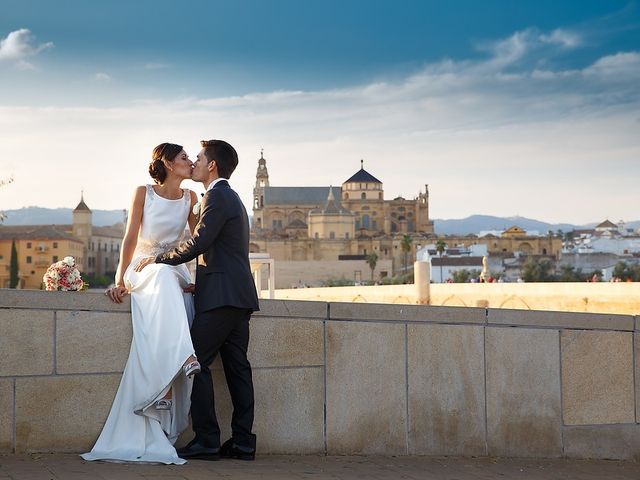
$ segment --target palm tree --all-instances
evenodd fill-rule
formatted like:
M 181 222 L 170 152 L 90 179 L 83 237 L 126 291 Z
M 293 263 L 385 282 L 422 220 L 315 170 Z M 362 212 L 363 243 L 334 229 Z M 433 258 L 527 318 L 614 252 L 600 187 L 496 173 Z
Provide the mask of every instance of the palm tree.
M 442 256 L 442 252 L 443 254 L 446 249 L 447 245 L 446 244 L 443 240 L 438 240 L 436 243 L 436 250 L 438 253 L 438 255 L 441 259 Z M 443 279 L 442 262 L 440 262 L 440 282 L 443 283 Z
M 374 278 L 374 271 L 376 267 L 378 259 L 378 255 L 374 252 L 368 254 L 365 259 L 371 270 L 371 281 L 373 284 Z
M 401 243 L 401 249 L 404 253 L 404 270 L 406 274 L 408 267 L 408 254 L 411 250 L 412 246 L 412 239 L 409 235 L 405 234 L 402 238 Z

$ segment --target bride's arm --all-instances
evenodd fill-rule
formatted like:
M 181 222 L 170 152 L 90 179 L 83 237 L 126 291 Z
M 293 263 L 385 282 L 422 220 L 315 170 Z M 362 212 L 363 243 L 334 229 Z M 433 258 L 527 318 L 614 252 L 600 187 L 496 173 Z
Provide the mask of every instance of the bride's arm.
M 188 219 L 188 223 L 191 234 L 193 235 L 198 219 L 193 212 L 193 207 L 197 204 L 198 200 L 196 192 L 190 191 L 191 201 L 189 214 Z
M 116 272 L 115 281 L 117 287 L 124 287 L 124 274 L 131 262 L 133 254 L 135 250 L 140 227 L 142 219 L 146 189 L 145 185 L 137 187 L 133 197 L 122 246 L 119 264 Z

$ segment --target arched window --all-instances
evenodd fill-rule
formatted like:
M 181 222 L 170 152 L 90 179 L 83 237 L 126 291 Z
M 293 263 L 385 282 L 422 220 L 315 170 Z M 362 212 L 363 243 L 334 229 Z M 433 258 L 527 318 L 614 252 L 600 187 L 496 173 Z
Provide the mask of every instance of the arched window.
M 349 199 L 349 195 L 346 191 L 344 194 L 344 199 L 347 200 Z
M 363 228 L 368 230 L 370 225 L 369 226 L 370 222 L 369 215 L 366 214 L 362 216 L 362 226 Z
M 361 199 L 364 199 L 362 200 L 366 199 L 366 193 L 362 192 L 364 193 L 361 193 Z

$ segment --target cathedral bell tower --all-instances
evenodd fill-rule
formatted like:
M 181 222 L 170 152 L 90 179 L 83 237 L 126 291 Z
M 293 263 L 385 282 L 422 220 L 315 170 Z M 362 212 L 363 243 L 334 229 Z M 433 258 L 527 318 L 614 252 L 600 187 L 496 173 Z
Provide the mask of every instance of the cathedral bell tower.
M 265 188 L 269 186 L 269 177 L 265 159 L 263 155 L 263 150 L 261 150 L 261 156 L 258 162 L 258 166 L 256 176 L 256 181 L 253 192 L 254 196 L 253 207 L 253 219 L 252 226 L 255 231 L 263 228 L 263 213 Z

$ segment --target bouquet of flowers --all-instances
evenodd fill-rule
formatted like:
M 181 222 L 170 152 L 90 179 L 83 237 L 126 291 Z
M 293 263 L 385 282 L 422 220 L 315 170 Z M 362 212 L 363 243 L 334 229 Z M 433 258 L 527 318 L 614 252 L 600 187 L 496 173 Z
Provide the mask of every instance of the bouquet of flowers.
M 43 282 L 47 291 L 78 291 L 82 289 L 84 284 L 79 271 L 76 267 L 75 258 L 68 256 L 61 261 L 56 262 L 49 267 L 43 277 Z

